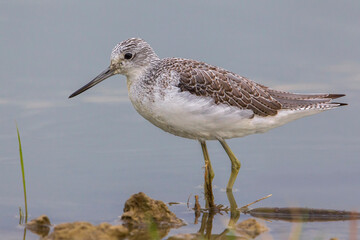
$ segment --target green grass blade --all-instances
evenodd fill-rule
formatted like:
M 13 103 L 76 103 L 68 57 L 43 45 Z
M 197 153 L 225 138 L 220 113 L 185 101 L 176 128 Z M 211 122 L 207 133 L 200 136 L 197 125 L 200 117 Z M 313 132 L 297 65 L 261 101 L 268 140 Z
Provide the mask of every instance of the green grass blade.
M 16 124 L 18 140 L 19 144 L 19 148 L 20 160 L 22 174 L 23 186 L 24 192 L 25 210 L 25 223 L 27 223 L 28 212 L 27 207 L 27 200 L 26 189 L 25 178 L 25 174 L 23 158 L 21 143 L 20 135 L 18 127 L 18 125 Z

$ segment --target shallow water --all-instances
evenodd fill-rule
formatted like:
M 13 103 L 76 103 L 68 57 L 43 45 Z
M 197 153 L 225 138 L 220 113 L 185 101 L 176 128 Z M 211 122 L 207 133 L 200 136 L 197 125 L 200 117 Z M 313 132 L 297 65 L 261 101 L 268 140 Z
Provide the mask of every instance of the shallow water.
M 269 194 L 274 195 L 253 207 L 305 207 L 360 211 L 360 160 L 360 130 L 358 126 L 360 114 L 360 67 L 358 15 L 359 3 L 350 1 L 346 4 L 324 1 L 306 4 L 282 2 L 274 5 L 266 2 L 240 4 L 235 1 L 224 4 L 213 2 L 203 11 L 203 4 L 188 2 L 192 7 L 175 3 L 160 2 L 152 6 L 144 1 L 142 6 L 129 2 L 90 3 L 86 6 L 70 1 L 50 2 L 40 0 L 31 3 L 16 1 L 0 3 L 1 46 L 0 131 L 0 234 L 2 239 L 22 239 L 22 228 L 18 226 L 18 207 L 23 205 L 22 187 L 15 122 L 19 125 L 24 155 L 30 219 L 46 213 L 55 224 L 68 221 L 114 222 L 121 213 L 124 203 L 132 194 L 142 191 L 155 199 L 186 203 L 189 196 L 202 195 L 203 173 L 203 160 L 200 146 L 197 142 L 172 136 L 154 127 L 135 112 L 127 97 L 125 77 L 115 76 L 72 100 L 66 99 L 69 95 L 107 67 L 111 49 L 118 42 L 132 36 L 140 36 L 149 42 L 161 57 L 175 56 L 199 59 L 231 70 L 269 86 L 297 92 L 335 92 L 348 94 L 341 101 L 348 102 L 347 106 L 296 121 L 264 134 L 229 140 L 228 143 L 243 165 L 235 185 L 234 195 L 239 207 Z M 215 203 L 229 205 L 224 190 L 230 173 L 230 161 L 218 142 L 208 142 L 208 149 L 215 173 L 214 186 Z M 330 238 L 348 239 L 349 221 L 339 222 L 303 223 L 301 239 Z M 193 224 L 194 216 L 184 205 L 169 208 L 190 225 L 173 231 L 169 234 L 196 232 L 200 226 Z M 295 224 L 281 221 L 266 222 L 274 239 L 286 239 Z M 221 233 L 226 226 L 229 216 L 216 215 L 213 225 L 213 233 Z M 38 239 L 29 232 L 26 239 Z M 149 13 L 161 10 L 156 16 Z M 240 221 L 249 217 L 241 215 Z

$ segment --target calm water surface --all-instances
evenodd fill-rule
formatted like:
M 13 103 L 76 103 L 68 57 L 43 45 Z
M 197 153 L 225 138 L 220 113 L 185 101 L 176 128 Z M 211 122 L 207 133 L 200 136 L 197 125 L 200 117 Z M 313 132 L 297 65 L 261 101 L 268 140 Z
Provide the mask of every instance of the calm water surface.
M 75 221 L 89 221 L 95 224 L 105 221 L 114 223 L 122 213 L 124 203 L 132 194 L 142 191 L 151 197 L 165 202 L 176 201 L 184 204 L 169 208 L 187 222 L 188 226 L 171 231 L 169 235 L 196 232 L 201 226 L 193 224 L 195 215 L 184 206 L 190 196 L 202 195 L 203 161 L 200 145 L 195 141 L 172 136 L 153 126 L 136 113 L 127 97 L 126 83 L 124 76 L 116 76 L 70 101 L 68 96 L 107 67 L 111 49 L 117 42 L 133 36 L 140 36 L 149 42 L 161 57 L 174 56 L 193 58 L 221 66 L 272 87 L 299 92 L 334 92 L 348 94 L 340 101 L 349 102 L 349 106 L 299 120 L 265 134 L 230 140 L 229 144 L 243 164 L 235 185 L 234 195 L 239 207 L 269 194 L 274 195 L 253 207 L 287 207 L 291 206 L 360 211 L 360 151 L 359 147 L 360 137 L 359 123 L 360 111 L 360 54 L 358 45 L 360 38 L 358 11 L 360 7 L 357 1 L 347 1 L 344 5 L 334 1 L 324 1 L 296 4 L 283 1 L 273 5 L 265 1 L 245 4 L 232 1 L 222 4 L 216 2 L 178 3 L 159 2 L 153 5 L 145 1 L 137 3 L 125 2 L 90 3 L 86 6 L 71 1 L 51 2 L 38 0 L 31 3 L 23 1 L 0 2 L 1 45 L 0 66 L 0 233 L 1 239 L 22 239 L 22 228 L 18 226 L 18 207 L 23 205 L 22 187 L 15 122 L 19 125 L 24 155 L 30 219 L 46 213 L 54 224 Z M 215 203 L 229 205 L 224 190 L 230 173 L 230 161 L 218 142 L 209 142 L 208 147 L 215 174 L 214 185 Z M 301 239 L 349 238 L 349 221 L 324 223 L 303 223 Z M 287 239 L 294 224 L 280 221 L 265 222 L 274 239 Z M 213 233 L 218 234 L 225 229 L 229 216 L 219 216 L 214 218 Z M 26 239 L 39 239 L 35 235 L 28 233 Z M 250 216 L 241 215 L 239 222 Z

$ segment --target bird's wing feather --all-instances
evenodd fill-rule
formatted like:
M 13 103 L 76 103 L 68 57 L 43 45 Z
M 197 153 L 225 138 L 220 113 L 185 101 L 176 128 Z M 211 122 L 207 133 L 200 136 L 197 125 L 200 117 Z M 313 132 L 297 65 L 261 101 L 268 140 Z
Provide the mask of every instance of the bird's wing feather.
M 180 75 L 178 86 L 181 91 L 186 91 L 199 96 L 205 96 L 213 98 L 216 104 L 225 104 L 243 109 L 248 109 L 253 111 L 255 115 L 266 117 L 267 116 L 273 116 L 277 114 L 279 110 L 284 109 L 316 108 L 319 107 L 320 109 L 336 107 L 336 106 L 347 105 L 342 103 L 335 103 L 330 100 L 344 96 L 344 94 L 299 94 L 275 90 L 254 82 L 246 78 L 218 67 L 212 66 L 205 63 L 192 60 L 179 59 L 173 66 L 172 64 L 172 69 L 177 71 Z
M 216 104 L 225 104 L 242 109 L 248 109 L 253 111 L 255 115 L 264 116 L 271 116 L 276 115 L 281 108 L 281 104 L 263 89 L 263 87 L 245 78 L 238 75 L 219 68 L 213 67 L 200 63 L 190 67 L 185 67 L 183 66 L 179 72 L 180 78 L 178 86 L 181 91 L 186 91 L 199 96 L 205 96 L 213 98 Z
M 300 108 L 303 107 L 315 106 L 321 104 L 330 104 L 347 105 L 344 103 L 337 103 L 331 101 L 335 99 L 345 96 L 345 94 L 331 94 L 327 93 L 317 94 L 300 94 L 287 92 L 283 91 L 275 90 L 259 84 L 262 87 L 273 97 L 282 104 L 282 107 L 286 109 Z

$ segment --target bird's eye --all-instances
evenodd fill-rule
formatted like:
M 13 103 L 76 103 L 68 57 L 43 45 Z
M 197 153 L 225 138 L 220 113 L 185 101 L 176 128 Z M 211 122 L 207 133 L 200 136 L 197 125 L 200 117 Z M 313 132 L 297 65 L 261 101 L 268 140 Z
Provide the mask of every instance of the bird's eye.
M 130 59 L 134 56 L 130 53 L 126 53 L 124 56 L 125 59 Z

